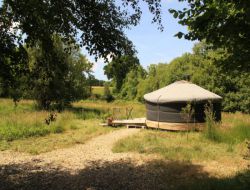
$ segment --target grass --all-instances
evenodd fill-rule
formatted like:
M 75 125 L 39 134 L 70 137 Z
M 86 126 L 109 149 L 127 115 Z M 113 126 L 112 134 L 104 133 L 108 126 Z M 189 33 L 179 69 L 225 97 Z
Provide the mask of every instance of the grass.
M 57 120 L 49 126 L 45 124 L 44 119 L 48 116 L 49 112 L 41 111 L 37 110 L 33 101 L 23 100 L 15 108 L 12 101 L 8 99 L 0 99 L 0 150 L 5 150 L 10 149 L 23 152 L 27 152 L 37 154 L 59 148 L 67 147 L 79 143 L 83 143 L 93 137 L 110 131 L 115 129 L 109 128 L 104 128 L 97 125 L 108 115 L 112 115 L 113 109 L 115 107 L 120 109 L 120 113 L 115 113 L 116 116 L 124 118 L 126 108 L 133 107 L 132 117 L 145 117 L 145 106 L 139 102 L 117 101 L 110 103 L 102 101 L 92 101 L 90 100 L 75 102 L 72 107 L 61 113 L 58 113 Z M 166 159 L 175 160 L 186 160 L 190 161 L 195 160 L 199 161 L 204 160 L 216 160 L 225 157 L 240 158 L 245 150 L 244 139 L 250 139 L 250 119 L 249 115 L 240 113 L 230 114 L 223 113 L 222 122 L 215 130 L 216 140 L 211 140 L 206 137 L 206 133 L 202 133 L 190 132 L 188 140 L 185 133 L 174 133 L 151 130 L 143 131 L 137 135 L 120 140 L 114 147 L 114 152 L 125 152 L 132 151 L 147 154 L 156 154 L 161 156 Z
M 207 132 L 189 132 L 189 139 L 186 138 L 186 133 L 168 132 L 164 132 L 155 130 L 151 130 L 141 131 L 142 132 L 132 137 L 128 137 L 117 142 L 113 149 L 114 152 L 135 152 L 147 154 L 155 154 L 169 160 L 190 161 L 200 161 L 219 160 L 224 158 L 229 159 L 241 159 L 246 151 L 245 140 L 250 140 L 250 122 L 249 115 L 241 114 L 225 114 L 224 112 L 222 122 L 216 129 L 216 139 L 212 140 L 206 137 Z
M 0 140 L 9 141 L 26 138 L 33 137 L 43 136 L 47 135 L 51 133 L 61 133 L 67 130 L 69 123 L 76 117 L 70 112 L 66 111 L 58 115 L 56 121 L 51 123 L 51 125 L 47 125 L 45 122 L 45 118 L 47 118 L 50 113 L 45 111 L 38 111 L 35 107 L 34 102 L 30 101 L 21 101 L 19 105 L 16 108 L 11 101 L 12 100 L 2 99 L 0 101 Z
M 48 125 L 45 123 L 45 119 L 49 116 L 50 112 L 37 110 L 34 102 L 25 100 L 20 102 L 16 108 L 10 99 L 0 99 L 0 150 L 5 150 L 10 149 L 22 152 L 27 152 L 35 154 L 50 151 L 54 149 L 66 147 L 74 145 L 74 144 L 83 143 L 93 137 L 102 134 L 103 134 L 115 129 L 109 128 L 104 128 L 99 126 L 100 121 L 105 110 L 97 109 L 86 106 L 84 108 L 84 103 L 68 109 L 60 113 L 57 113 L 56 121 Z
M 154 170 L 149 170 L 148 175 L 160 172 L 159 178 L 163 181 L 170 180 L 174 186 L 170 189 L 223 189 L 248 189 L 249 185 L 249 171 L 244 172 L 241 165 L 243 155 L 247 152 L 245 141 L 246 139 L 250 140 L 250 115 L 239 113 L 223 113 L 222 122 L 216 126 L 212 132 L 214 138 L 208 137 L 206 133 L 190 132 L 187 140 L 186 133 L 151 130 L 141 130 L 138 134 L 119 140 L 113 148 L 113 152 L 135 152 L 148 155 L 155 155 L 160 158 L 159 163 L 152 166 Z M 44 120 L 49 114 L 49 112 L 37 110 L 33 101 L 23 100 L 15 108 L 12 101 L 8 99 L 0 99 L 0 150 L 10 150 L 35 154 L 39 154 L 57 149 L 69 147 L 78 144 L 83 144 L 92 138 L 109 132 L 117 129 L 106 127 L 101 127 L 98 125 L 105 116 L 112 115 L 113 107 L 120 108 L 121 112 L 118 116 L 124 117 L 126 108 L 133 107 L 132 117 L 145 117 L 145 105 L 136 102 L 120 101 L 115 101 L 111 103 L 107 103 L 103 101 L 95 101 L 87 100 L 74 103 L 72 107 L 62 112 L 57 114 L 57 120 L 50 125 L 46 125 Z M 214 171 L 225 173 L 224 177 L 216 176 L 209 169 L 207 173 L 203 172 L 206 177 L 202 177 L 199 172 L 193 174 L 188 168 L 202 165 L 208 167 L 215 167 Z M 146 165 L 143 168 L 141 173 L 151 167 Z M 220 168 L 216 167 L 214 163 L 221 163 Z M 124 171 L 124 167 L 122 167 L 122 172 Z M 105 167 L 105 176 L 107 171 Z M 187 163 L 186 167 L 183 163 Z M 234 172 L 235 175 L 230 175 Z M 233 171 L 232 173 L 227 171 Z
M 110 128 L 106 128 L 98 126 L 98 120 L 91 120 L 80 121 L 78 120 L 70 124 L 68 129 L 62 133 L 59 134 L 55 133 L 51 133 L 45 136 L 38 137 L 34 137 L 12 141 L 0 141 L 0 150 L 8 150 L 8 149 L 20 152 L 26 152 L 32 154 L 38 154 L 51 151 L 57 149 L 64 148 L 72 146 L 76 144 L 84 144 L 88 140 L 92 138 L 109 132 L 115 129 Z
M 100 96 L 104 95 L 104 87 L 102 86 L 93 86 L 91 87 L 92 93 L 93 94 L 100 95 Z
M 242 155 L 246 151 L 243 144 L 240 145 L 239 144 L 237 150 L 235 144 L 233 147 L 226 144 L 220 144 L 204 139 L 201 134 L 197 133 L 190 133 L 187 141 L 185 133 L 173 133 L 157 131 L 140 131 L 142 132 L 132 137 L 128 137 L 117 142 L 113 149 L 114 152 L 137 152 L 147 154 L 155 154 L 159 155 L 165 159 L 169 160 L 188 161 L 200 161 L 217 160 L 223 157 L 233 157 L 236 155 Z
M 106 101 L 94 100 L 84 100 L 86 101 L 82 101 L 74 103 L 74 107 L 83 107 L 86 109 L 97 110 L 101 112 L 101 114 L 107 115 L 105 114 L 109 113 L 111 116 L 113 113 L 113 108 L 117 108 L 121 110 L 117 111 L 116 110 L 115 116 L 121 118 L 125 118 L 126 116 L 126 108 L 133 108 L 132 113 L 132 117 L 134 118 L 141 117 L 145 117 L 145 107 L 143 104 L 133 101 L 129 101 L 117 100 L 113 102 L 109 103 L 105 102 Z M 103 115 L 99 116 L 102 117 L 102 116 Z
M 222 123 L 216 123 L 212 121 L 211 120 L 206 122 L 206 128 L 204 132 L 203 133 L 204 137 L 212 141 L 220 143 L 233 144 L 237 144 L 242 142 L 246 140 L 250 140 L 250 116 L 246 114 L 239 113 L 231 114 L 229 113 L 225 114 L 224 112 Z
M 159 163 L 152 166 L 154 170 L 150 170 L 149 174 L 160 172 L 159 178 L 163 181 L 169 180 L 173 182 L 173 189 L 226 189 L 248 189 L 249 185 L 249 171 L 244 172 L 242 164 L 242 159 L 247 150 L 245 142 L 246 139 L 250 140 L 250 115 L 239 113 L 223 113 L 222 122 L 216 126 L 213 131 L 214 138 L 207 137 L 206 131 L 202 133 L 196 132 L 189 132 L 187 140 L 186 133 L 151 130 L 141 130 L 138 134 L 119 140 L 113 147 L 113 152 L 135 152 L 148 155 L 155 155 L 160 158 Z M 136 102 L 120 101 L 115 101 L 111 103 L 107 103 L 103 101 L 95 101 L 87 100 L 74 103 L 72 107 L 62 112 L 57 114 L 57 120 L 49 126 L 45 124 L 44 119 L 48 116 L 49 112 L 37 110 L 33 101 L 23 100 L 15 108 L 12 101 L 8 99 L 0 99 L 0 150 L 10 150 L 35 154 L 39 154 L 57 149 L 69 147 L 78 144 L 83 144 L 92 138 L 109 132 L 117 129 L 106 127 L 101 127 L 98 125 L 104 117 L 112 113 L 114 107 L 120 108 L 121 113 L 117 114 L 124 118 L 126 108 L 133 107 L 132 117 L 145 117 L 145 105 Z M 187 169 L 191 167 L 201 166 L 212 167 L 212 169 L 205 173 L 206 177 Z M 220 177 L 221 173 L 225 173 L 224 177 Z M 215 163 L 221 163 L 220 168 L 216 167 L 220 165 Z M 220 175 L 217 176 L 217 170 Z M 183 163 L 187 163 L 186 167 Z M 146 171 L 144 167 L 142 171 Z
M 129 107 L 133 107 L 133 111 L 132 113 L 133 117 L 140 117 L 144 116 L 145 110 L 144 105 L 136 102 L 115 101 L 111 103 L 107 103 L 103 101 L 93 101 L 87 100 L 74 103 L 72 107 L 67 109 L 61 113 L 57 113 L 57 120 L 50 125 L 45 124 L 45 118 L 47 118 L 50 113 L 46 111 L 41 111 L 36 108 L 36 106 L 32 100 L 21 100 L 16 108 L 11 99 L 0 99 L 0 150 L 7 150 L 9 149 L 22 152 L 26 152 L 36 154 L 53 150 L 59 148 L 68 147 L 79 143 L 83 143 L 94 137 L 116 129 L 112 128 L 104 128 L 99 126 L 99 123 L 108 116 L 112 115 L 112 107 L 119 107 L 120 109 L 119 117 L 125 117 L 125 110 Z

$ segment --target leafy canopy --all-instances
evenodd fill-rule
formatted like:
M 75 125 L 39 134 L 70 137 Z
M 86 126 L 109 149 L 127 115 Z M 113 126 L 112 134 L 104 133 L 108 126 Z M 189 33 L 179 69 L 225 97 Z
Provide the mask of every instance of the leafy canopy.
M 131 41 L 125 36 L 124 29 L 138 24 L 142 13 L 138 0 L 123 0 L 119 3 L 115 0 L 60 0 L 4 0 L 0 12 L 1 17 L 8 18 L 10 23 L 16 23 L 12 27 L 26 36 L 25 40 L 26 44 L 33 44 L 38 41 L 42 42 L 43 46 L 48 47 L 52 44 L 51 35 L 55 33 L 63 36 L 65 41 L 76 41 L 86 48 L 90 54 L 105 58 L 109 55 L 133 54 L 135 50 Z M 160 15 L 161 7 L 160 0 L 142 0 L 147 3 L 150 12 L 154 14 L 153 21 L 159 23 L 159 27 L 161 28 L 161 20 Z
M 181 2 L 186 2 L 189 4 L 181 10 L 169 9 L 170 13 L 172 13 L 175 18 L 179 19 L 180 24 L 188 27 L 188 31 L 185 35 L 182 31 L 175 35 L 180 38 L 184 37 L 185 39 L 192 40 L 200 40 L 198 41 L 206 40 L 207 43 L 212 44 L 214 48 L 222 48 L 227 50 L 227 54 L 224 54 L 226 57 L 225 61 L 221 62 L 221 59 L 218 63 L 230 70 L 235 69 L 245 70 L 250 71 L 250 1 L 244 0 L 178 0 Z

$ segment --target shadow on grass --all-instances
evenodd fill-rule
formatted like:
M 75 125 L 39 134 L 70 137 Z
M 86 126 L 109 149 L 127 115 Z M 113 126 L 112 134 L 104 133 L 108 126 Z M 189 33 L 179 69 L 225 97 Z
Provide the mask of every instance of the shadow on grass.
M 63 171 L 58 168 L 48 165 L 42 167 L 35 163 L 27 164 L 17 164 L 0 166 L 0 190 L 21 189 L 45 189 L 58 190 L 67 189 L 96 190 L 107 189 L 111 190 L 115 189 L 119 190 L 126 189 L 132 189 L 130 190 L 140 189 L 144 190 L 169 189 L 175 190 L 190 189 L 194 190 L 198 189 L 207 190 L 227 190 L 232 189 L 247 190 L 250 186 L 250 172 L 247 171 L 231 178 L 225 178 L 219 179 L 211 177 L 203 171 L 201 166 L 188 163 L 178 162 L 172 162 L 152 161 L 142 165 L 135 165 L 129 161 L 120 161 L 116 162 L 91 162 L 88 167 L 73 174 L 67 171 Z

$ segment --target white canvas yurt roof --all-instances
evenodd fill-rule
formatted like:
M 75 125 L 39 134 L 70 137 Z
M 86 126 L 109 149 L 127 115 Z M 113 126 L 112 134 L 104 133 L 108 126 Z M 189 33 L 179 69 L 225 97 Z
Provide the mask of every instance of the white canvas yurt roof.
M 182 80 L 183 81 L 178 81 L 171 84 L 167 86 L 155 91 L 144 95 L 144 99 L 149 102 L 156 103 L 180 102 L 204 101 L 207 100 L 220 100 L 223 98 L 222 97 L 203 88 L 190 82 Z

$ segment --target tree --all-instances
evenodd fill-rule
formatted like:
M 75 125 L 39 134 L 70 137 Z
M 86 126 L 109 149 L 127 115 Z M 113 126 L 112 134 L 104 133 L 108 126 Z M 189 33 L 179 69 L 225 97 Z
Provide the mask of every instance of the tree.
M 27 62 L 27 54 L 25 50 L 22 45 L 21 39 L 19 37 L 12 28 L 12 23 L 10 17 L 11 17 L 9 13 L 5 13 L 5 16 L 0 15 L 0 72 L 0 76 L 1 96 L 11 96 L 16 103 L 20 97 L 20 80 L 23 76 L 28 71 Z M 0 7 L 0 13 L 3 13 L 4 8 Z
M 234 1 L 236 0 L 199 0 L 201 1 L 193 0 L 178 0 L 181 2 L 185 1 L 188 2 L 188 6 L 180 10 L 169 9 L 170 13 L 172 13 L 174 17 L 179 19 L 180 24 L 188 27 L 188 33 L 185 34 L 180 32 L 175 35 L 180 38 L 183 37 L 190 40 L 204 40 L 208 43 L 213 45 L 214 49 L 221 48 L 225 50 L 224 52 L 225 60 L 219 60 L 218 63 L 223 66 L 225 66 L 227 70 L 232 70 L 236 69 L 241 70 L 250 71 L 250 1 L 242 0 Z
M 97 57 L 103 57 L 106 61 L 108 56 L 115 57 L 126 54 L 134 56 L 135 50 L 132 43 L 125 35 L 124 30 L 138 24 L 142 13 L 139 0 L 134 0 L 130 1 L 126 0 L 122 0 L 119 4 L 114 0 L 88 0 L 84 1 L 80 0 L 48 0 L 44 1 L 36 0 L 3 0 L 0 7 L 0 32 L 1 42 L 0 46 L 1 82 L 2 89 L 6 89 L 10 86 L 13 90 L 17 89 L 17 83 L 13 80 L 18 78 L 16 74 L 26 73 L 25 68 L 22 64 L 27 63 L 27 53 L 22 45 L 26 44 L 27 46 L 36 48 L 39 44 L 40 54 L 37 60 L 37 71 L 43 80 L 36 80 L 38 83 L 50 85 L 51 78 L 55 73 L 61 79 L 65 69 L 63 58 L 58 57 L 54 47 L 54 42 L 53 35 L 60 35 L 64 43 L 80 45 L 86 48 L 90 55 L 94 55 Z M 160 0 L 143 0 L 148 6 L 150 12 L 154 15 L 152 22 L 158 23 L 159 29 L 162 29 L 160 12 L 161 8 Z M 49 63 L 57 62 L 57 65 L 51 64 L 48 68 L 47 65 Z M 44 92 L 50 88 L 43 88 L 44 94 L 51 94 Z M 73 47 L 64 49 L 69 52 Z M 56 71 L 51 70 L 60 68 Z
M 89 81 L 90 86 L 104 86 L 105 82 L 104 80 L 100 80 L 95 78 L 95 76 L 91 75 L 90 74 Z
M 134 69 L 140 64 L 138 58 L 134 57 L 135 56 L 123 55 L 125 56 L 118 57 L 114 59 L 104 67 L 104 73 L 107 75 L 108 79 L 113 79 L 115 82 L 115 90 L 118 92 L 120 92 L 122 86 L 127 74 L 132 70 Z
M 146 75 L 146 71 L 144 69 L 141 65 L 138 65 L 138 66 L 134 68 L 127 74 L 123 84 L 122 87 L 120 94 L 119 92 L 119 97 L 124 99 L 131 100 L 135 99 L 137 95 L 138 85 L 140 82 L 140 80 L 144 79 Z
M 204 42 L 200 42 L 194 46 L 192 53 L 186 53 L 181 56 L 176 58 L 167 64 L 162 64 L 162 63 L 151 65 L 148 69 L 146 77 L 139 80 L 139 83 L 137 84 L 136 99 L 143 101 L 144 94 L 148 93 L 163 87 L 172 83 L 179 80 L 187 80 L 186 76 L 190 76 L 188 80 L 223 97 L 222 110 L 231 112 L 240 111 L 246 113 L 250 113 L 250 99 L 249 95 L 250 91 L 250 77 L 249 72 L 236 70 L 229 72 L 217 66 L 218 61 L 224 61 L 224 57 L 220 55 L 226 54 L 225 50 L 221 49 L 215 49 L 211 45 Z M 130 89 L 134 89 L 130 86 L 127 90 Z M 133 84 L 132 79 L 129 83 Z
M 37 101 L 39 106 L 44 109 L 49 109 L 52 104 L 56 104 L 60 110 L 65 105 L 69 104 L 72 101 L 80 99 L 86 97 L 89 90 L 87 76 L 91 69 L 92 65 L 79 51 L 79 49 L 75 49 L 73 45 L 66 45 L 62 42 L 60 37 L 56 35 L 53 39 L 53 49 L 49 52 L 44 51 L 41 47 L 39 43 L 37 43 L 36 48 L 28 48 L 31 74 L 30 79 L 31 79 L 30 83 L 33 91 L 34 97 Z M 65 48 L 71 48 L 70 53 L 65 51 Z

